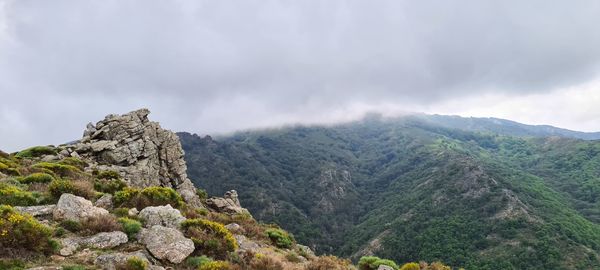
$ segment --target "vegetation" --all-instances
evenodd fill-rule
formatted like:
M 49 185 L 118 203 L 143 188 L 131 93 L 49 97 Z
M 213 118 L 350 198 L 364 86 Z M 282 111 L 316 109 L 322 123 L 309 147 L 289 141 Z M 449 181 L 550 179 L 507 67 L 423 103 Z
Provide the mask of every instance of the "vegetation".
M 215 257 L 216 258 L 225 258 L 228 252 L 236 251 L 237 247 L 237 243 L 231 232 L 220 223 L 204 219 L 188 219 L 181 223 L 181 225 L 185 235 L 193 240 L 198 254 L 203 254 Z
M 134 237 L 141 229 L 142 228 L 142 224 L 138 220 L 132 219 L 126 217 L 122 217 L 118 219 L 119 223 L 121 223 L 123 230 L 128 236 L 130 239 Z
M 212 261 L 203 264 L 197 269 L 202 270 L 229 270 L 231 267 L 230 263 L 226 261 Z
M 266 231 L 267 235 L 277 247 L 284 248 L 289 248 L 293 245 L 294 241 L 294 238 L 285 231 L 280 229 L 270 229 Z
M 38 183 L 49 183 L 56 179 L 51 175 L 46 173 L 45 173 L 33 173 L 23 178 L 19 179 L 20 182 L 25 184 Z
M 16 206 L 27 206 L 36 204 L 37 201 L 33 193 L 23 190 L 17 186 L 5 183 L 0 182 L 0 204 Z
M 373 256 L 365 256 L 360 259 L 358 263 L 359 270 L 376 270 L 378 269 L 380 265 L 385 265 L 390 267 L 394 269 L 394 270 L 398 270 L 398 265 L 393 261 Z
M 45 155 L 52 155 L 57 153 L 57 152 L 56 148 L 49 146 L 36 146 L 21 151 L 16 154 L 15 156 L 21 158 L 26 158 L 39 157 Z
M 121 270 L 145 270 L 149 267 L 147 261 L 140 259 L 142 258 L 137 257 L 133 256 L 135 257 L 130 257 L 125 263 L 124 265 L 121 265 L 116 269 Z
M 185 263 L 186 263 L 187 266 L 191 268 L 196 269 L 202 266 L 203 265 L 213 261 L 212 259 L 208 257 L 203 255 L 204 256 L 192 256 L 187 258 Z
M 157 206 L 169 204 L 174 207 L 181 207 L 184 203 L 182 198 L 173 188 L 159 187 L 155 186 L 142 189 L 143 190 L 128 187 L 115 193 L 113 200 L 116 206 L 121 207 L 135 207 L 139 209 L 142 209 L 149 206 Z
M 41 224 L 36 220 L 30 216 L 18 213 L 11 206 L 5 205 L 0 205 L 0 249 L 22 249 L 32 251 L 43 252 L 47 253 L 52 251 L 57 247 L 57 243 L 51 239 L 52 232 L 50 228 Z
M 484 133 L 449 128 L 434 121 L 411 118 L 394 120 L 368 119 L 357 122 L 327 127 L 297 127 L 274 130 L 245 132 L 216 139 L 180 133 L 190 176 L 205 188 L 210 195 L 219 195 L 230 189 L 238 189 L 241 202 L 262 222 L 277 223 L 294 234 L 298 241 L 316 247 L 317 253 L 331 253 L 341 256 L 354 256 L 374 239 L 380 239 L 381 248 L 374 250 L 375 255 L 399 262 L 441 261 L 455 268 L 480 269 L 600 269 L 600 142 L 564 138 L 516 137 L 511 135 L 536 136 L 544 131 L 540 129 L 529 130 L 519 126 L 503 125 L 488 126 L 484 123 L 476 123 Z M 470 126 L 460 123 L 461 128 Z

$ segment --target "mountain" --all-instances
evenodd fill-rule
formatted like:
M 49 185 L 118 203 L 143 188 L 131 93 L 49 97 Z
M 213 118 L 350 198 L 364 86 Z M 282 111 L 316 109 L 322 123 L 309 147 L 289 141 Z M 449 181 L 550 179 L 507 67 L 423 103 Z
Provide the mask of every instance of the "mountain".
M 293 233 L 300 242 L 307 243 L 319 253 L 340 255 L 357 259 L 365 255 L 376 255 L 402 262 L 423 260 L 443 262 L 468 269 L 599 269 L 600 262 L 600 142 L 578 138 L 594 139 L 599 134 L 575 132 L 551 127 L 528 126 L 505 120 L 416 115 L 392 119 L 370 116 L 360 121 L 330 126 L 302 126 L 242 132 L 229 136 L 214 138 L 179 132 L 191 180 L 214 195 L 232 189 L 240 190 L 239 197 L 257 219 L 266 222 L 275 222 Z

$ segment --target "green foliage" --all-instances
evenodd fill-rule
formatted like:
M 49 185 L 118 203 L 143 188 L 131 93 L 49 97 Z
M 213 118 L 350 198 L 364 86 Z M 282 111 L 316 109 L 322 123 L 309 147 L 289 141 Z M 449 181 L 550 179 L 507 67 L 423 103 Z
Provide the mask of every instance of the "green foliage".
M 0 204 L 10 205 L 15 206 L 26 206 L 35 205 L 37 201 L 33 193 L 25 191 L 18 187 L 14 185 L 9 184 L 0 182 Z
M 46 169 L 51 171 L 63 177 L 71 177 L 80 173 L 82 173 L 80 169 L 72 165 L 63 164 L 59 163 L 45 162 L 40 162 L 33 165 L 32 168 L 41 169 Z
M 237 243 L 231 232 L 222 224 L 204 219 L 187 219 L 181 223 L 181 227 L 185 235 L 193 240 L 196 247 L 197 253 L 211 255 L 217 258 L 225 258 L 228 252 L 236 251 L 237 247 Z
M 208 192 L 207 194 L 206 190 L 199 188 L 197 188 L 196 191 L 196 193 L 201 200 L 206 200 L 208 197 Z
M 284 248 L 290 248 L 293 244 L 295 241 L 293 237 L 285 231 L 280 229 L 269 229 L 265 232 L 269 238 L 277 247 Z
M 196 269 L 201 266 L 205 264 L 209 263 L 213 261 L 212 259 L 206 256 L 191 256 L 187 258 L 185 262 L 188 267 Z
M 231 266 L 228 261 L 213 261 L 202 264 L 198 269 L 199 270 L 229 270 Z
M 48 183 L 54 180 L 54 178 L 52 175 L 45 173 L 33 173 L 23 178 L 19 179 L 20 182 L 25 184 L 38 183 Z
M 138 221 L 134 219 L 131 219 L 126 217 L 122 217 L 118 219 L 119 223 L 121 223 L 123 228 L 123 231 L 127 234 L 129 238 L 131 238 L 141 230 L 142 226 L 141 222 Z
M 121 207 L 135 207 L 139 209 L 142 209 L 149 206 L 157 206 L 169 204 L 174 207 L 179 207 L 183 206 L 183 199 L 176 191 L 171 188 L 153 186 L 141 190 L 127 187 L 122 190 L 115 193 L 113 200 L 116 206 Z
M 120 270 L 145 270 L 149 267 L 147 261 L 140 259 L 142 258 L 137 257 L 133 256 L 135 257 L 131 257 L 127 260 L 123 266 L 119 267 Z
M 0 259 L 0 270 L 21 270 L 25 269 L 25 264 L 22 260 L 16 259 Z
M 118 217 L 128 217 L 129 215 L 129 208 L 125 208 L 121 207 L 122 208 L 116 208 L 113 210 L 113 214 Z
M 62 266 L 62 269 L 65 270 L 86 270 L 87 268 L 85 266 L 81 265 L 65 265 L 67 266 Z
M 359 270 L 376 270 L 378 269 L 380 265 L 384 265 L 389 266 L 396 270 L 399 268 L 397 264 L 393 261 L 386 259 L 382 259 L 378 257 L 372 256 L 363 256 L 365 257 L 361 257 L 358 263 Z
M 45 155 L 53 155 L 57 153 L 57 149 L 53 147 L 47 146 L 35 146 L 37 147 L 32 147 L 21 151 L 16 154 L 15 156 L 21 158 L 26 158 L 39 157 Z
M 61 195 L 65 193 L 76 194 L 77 192 L 75 185 L 69 180 L 57 179 L 56 179 L 52 181 L 48 187 L 48 191 L 54 198 L 58 199 Z
M 71 232 L 78 232 L 82 230 L 83 228 L 82 224 L 77 221 L 73 220 L 65 220 L 60 222 L 60 227 L 61 227 Z
M 56 243 L 51 238 L 52 230 L 48 227 L 40 223 L 32 217 L 28 215 L 17 213 L 11 206 L 5 205 L 0 205 L 0 249 L 4 248 L 17 250 L 22 249 L 31 251 L 48 253 L 53 251 L 56 247 Z
M 115 171 L 101 171 L 97 173 L 97 178 L 102 179 L 112 180 L 117 179 L 121 179 L 121 177 L 119 173 Z
M 127 187 L 126 183 L 122 180 L 117 178 L 118 179 L 99 179 L 95 180 L 94 185 L 94 189 L 101 192 L 106 193 L 114 194 L 116 192 L 121 191 L 126 187 Z
M 421 269 L 418 263 L 410 262 L 412 263 L 407 263 L 401 266 L 400 270 L 421 270 Z
M 82 170 L 89 165 L 84 161 L 78 158 L 74 157 L 68 157 L 63 159 L 58 162 L 60 164 L 72 166 L 77 168 L 81 170 Z

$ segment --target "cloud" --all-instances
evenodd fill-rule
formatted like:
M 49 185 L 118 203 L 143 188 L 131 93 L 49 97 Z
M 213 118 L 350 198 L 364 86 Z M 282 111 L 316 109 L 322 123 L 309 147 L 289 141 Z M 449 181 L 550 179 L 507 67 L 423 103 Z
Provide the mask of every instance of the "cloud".
M 344 120 L 372 109 L 389 112 L 423 108 L 427 111 L 435 111 L 438 104 L 492 95 L 514 97 L 556 94 L 566 88 L 596 80 L 600 61 L 599 3 L 595 1 L 551 3 L 544 1 L 322 1 L 238 1 L 88 0 L 68 1 L 0 0 L 0 111 L 2 148 L 13 150 L 33 144 L 58 143 L 77 138 L 86 122 L 98 120 L 108 113 L 121 113 L 143 106 L 153 110 L 152 117 L 172 129 L 208 133 L 294 122 L 328 122 Z M 592 123 L 584 128 L 600 129 Z M 548 120 L 534 117 L 533 122 Z M 491 117 L 502 112 L 490 111 Z

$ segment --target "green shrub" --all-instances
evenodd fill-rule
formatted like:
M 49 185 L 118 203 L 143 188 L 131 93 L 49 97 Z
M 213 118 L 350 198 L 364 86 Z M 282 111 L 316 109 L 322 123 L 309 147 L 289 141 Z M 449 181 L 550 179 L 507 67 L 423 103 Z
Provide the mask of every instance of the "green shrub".
M 64 193 L 66 193 L 75 194 L 76 192 L 74 184 L 70 181 L 68 180 L 58 179 L 53 180 L 48 187 L 49 192 L 53 197 L 58 199 Z
M 174 207 L 179 207 L 183 206 L 183 199 L 176 191 L 171 188 L 152 186 L 154 187 L 149 187 L 142 190 L 127 187 L 122 190 L 115 193 L 113 201 L 117 207 L 135 207 L 138 209 L 142 209 L 149 206 L 160 206 L 169 204 Z
M 97 173 L 97 177 L 100 179 L 120 179 L 121 177 L 119 173 L 115 171 L 101 171 Z
M 60 223 L 60 227 L 61 227 L 71 232 L 78 232 L 82 230 L 83 229 L 82 225 L 78 221 L 72 220 L 65 220 Z
M 52 231 L 49 227 L 43 225 L 29 215 L 21 214 L 14 210 L 11 206 L 5 205 L 0 205 L 0 249 L 4 248 L 29 250 L 39 252 L 51 252 L 56 248 L 57 243 L 50 238 Z
M 204 254 L 211 255 L 217 258 L 225 258 L 228 252 L 236 251 L 237 247 L 237 243 L 233 235 L 223 224 L 204 219 L 189 219 L 181 222 L 181 227 L 185 235 L 193 240 L 196 248 L 197 252 Z
M 122 190 L 126 187 L 127 187 L 126 183 L 124 181 L 120 179 L 99 179 L 94 182 L 94 189 L 101 192 L 106 193 L 114 194 L 114 193 Z
M 228 270 L 232 267 L 231 266 L 227 261 L 212 261 L 204 264 L 197 269 L 202 270 Z
M 394 262 L 390 260 L 384 259 L 378 258 L 380 257 L 370 256 L 364 256 L 359 260 L 358 264 L 359 270 L 374 270 L 378 269 L 380 265 L 384 265 L 392 267 L 394 270 L 398 270 L 398 265 Z
M 66 230 L 63 227 L 59 227 L 55 229 L 53 235 L 56 237 L 61 237 L 66 234 Z
M 129 208 L 116 208 L 113 210 L 113 214 L 118 217 L 128 217 L 129 215 Z
M 204 256 L 192 256 L 187 258 L 186 260 L 186 264 L 188 267 L 196 269 L 201 266 L 208 263 L 213 261 L 212 259 L 208 257 L 203 255 Z
M 142 225 L 139 221 L 125 217 L 123 217 L 118 219 L 119 223 L 121 223 L 123 230 L 128 236 L 130 238 L 131 238 L 141 230 L 142 226 Z
M 199 188 L 197 188 L 196 191 L 196 193 L 201 200 L 206 200 L 208 198 L 208 194 L 206 190 Z
M 295 241 L 293 237 L 285 231 L 280 229 L 269 229 L 265 232 L 269 238 L 277 247 L 284 248 L 290 248 L 294 242 Z
M 81 265 L 68 265 L 66 266 L 62 266 L 62 269 L 65 270 L 86 270 L 86 267 Z
M 39 157 L 45 155 L 53 155 L 57 153 L 57 149 L 53 147 L 47 146 L 36 146 L 21 151 L 16 154 L 15 156 L 21 158 L 26 158 Z
M 25 264 L 22 260 L 16 259 L 0 259 L 0 269 L 3 270 L 20 270 L 25 269 Z
M 46 173 L 33 173 L 21 179 L 18 180 L 22 183 L 28 184 L 33 183 L 49 183 L 56 179 L 51 175 Z
M 400 269 L 401 270 L 419 270 L 421 269 L 419 264 L 418 263 L 410 262 L 412 263 L 407 263 L 403 265 Z
M 68 165 L 76 167 L 81 170 L 88 166 L 87 162 L 84 161 L 78 158 L 72 157 L 68 157 L 63 159 L 58 162 L 59 164 Z
M 141 258 L 134 256 L 135 257 L 130 257 L 125 263 L 125 264 L 118 267 L 116 268 L 119 270 L 145 270 L 149 267 L 147 261 L 141 259 Z
M 46 169 L 51 171 L 62 177 L 67 177 L 74 176 L 81 173 L 80 169 L 72 165 L 68 165 L 64 164 L 48 162 L 40 162 L 33 165 L 32 168 L 39 169 Z
M 16 186 L 5 183 L 0 183 L 0 204 L 10 205 L 15 206 L 26 206 L 35 205 L 37 201 L 33 193 L 23 190 Z

